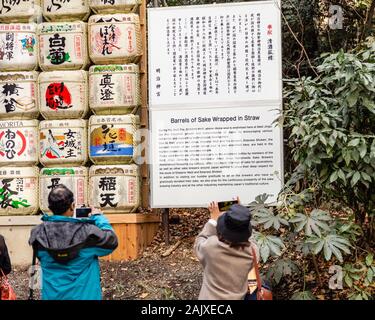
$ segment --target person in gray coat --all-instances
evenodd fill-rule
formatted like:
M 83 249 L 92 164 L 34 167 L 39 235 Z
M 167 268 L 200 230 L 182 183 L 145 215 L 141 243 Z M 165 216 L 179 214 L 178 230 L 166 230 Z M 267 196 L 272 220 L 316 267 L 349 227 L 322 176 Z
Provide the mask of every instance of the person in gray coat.
M 205 225 L 201 233 L 197 236 L 194 247 L 196 255 L 203 267 L 203 282 L 198 300 L 243 300 L 248 290 L 248 274 L 253 267 L 254 259 L 252 252 L 252 246 L 257 253 L 257 245 L 249 240 L 252 234 L 251 221 L 251 215 L 249 209 L 241 205 L 237 204 L 231 206 L 229 210 L 223 213 L 220 212 L 217 203 L 211 203 L 209 207 L 211 218 Z

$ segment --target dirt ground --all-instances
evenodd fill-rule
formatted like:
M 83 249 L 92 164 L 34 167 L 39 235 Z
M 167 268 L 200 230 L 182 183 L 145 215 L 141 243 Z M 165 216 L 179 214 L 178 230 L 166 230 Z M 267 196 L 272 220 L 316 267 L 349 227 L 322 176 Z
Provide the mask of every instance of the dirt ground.
M 110 262 L 100 261 L 101 269 L 103 296 L 105 300 L 129 300 L 133 299 L 158 300 L 165 300 L 176 299 L 193 300 L 198 297 L 202 279 L 202 271 L 200 265 L 193 252 L 193 246 L 196 235 L 208 219 L 208 211 L 203 209 L 193 210 L 179 210 L 171 210 L 170 240 L 171 244 L 168 248 L 164 242 L 164 234 L 161 227 L 150 247 L 143 253 L 142 257 L 135 261 Z M 27 267 L 15 267 L 9 278 L 15 290 L 18 299 L 27 299 L 29 282 L 28 277 Z M 182 244 L 167 257 L 162 257 L 163 253 L 176 244 L 180 239 Z M 35 297 L 39 297 L 38 290 Z
M 193 251 L 193 246 L 195 238 L 209 218 L 208 210 L 202 209 L 187 210 L 183 209 L 171 210 L 170 218 L 171 244 L 168 248 L 164 242 L 164 234 L 161 227 L 150 247 L 143 253 L 142 257 L 135 261 L 111 262 L 101 261 L 101 269 L 103 296 L 104 300 L 130 300 L 134 299 L 155 300 L 168 300 L 175 299 L 192 300 L 197 299 L 202 281 L 202 269 Z M 15 267 L 9 278 L 16 292 L 18 299 L 28 299 L 28 279 L 27 268 L 19 268 Z M 300 290 L 302 286 L 299 275 L 283 280 L 278 287 L 274 289 L 274 299 L 288 299 L 296 291 Z M 161 256 L 178 242 L 182 243 L 168 256 L 164 257 Z M 37 299 L 40 292 L 36 291 Z M 310 283 L 314 287 L 316 283 Z

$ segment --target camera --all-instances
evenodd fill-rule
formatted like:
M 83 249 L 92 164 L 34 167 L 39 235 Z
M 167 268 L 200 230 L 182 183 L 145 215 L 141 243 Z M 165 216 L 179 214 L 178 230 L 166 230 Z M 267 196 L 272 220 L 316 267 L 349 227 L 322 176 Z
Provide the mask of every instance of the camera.
M 89 217 L 92 212 L 92 208 L 82 206 L 84 207 L 78 208 L 76 208 L 74 212 L 74 217 L 78 219 L 86 218 L 90 218 Z

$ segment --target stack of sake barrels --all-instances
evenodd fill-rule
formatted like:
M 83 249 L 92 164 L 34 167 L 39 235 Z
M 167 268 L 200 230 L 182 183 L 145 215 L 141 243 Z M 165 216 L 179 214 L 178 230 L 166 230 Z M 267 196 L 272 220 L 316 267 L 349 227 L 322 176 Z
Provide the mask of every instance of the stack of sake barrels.
M 76 206 L 90 205 L 101 209 L 106 213 L 134 213 L 140 205 L 140 181 L 137 160 L 139 117 L 134 114 L 141 102 L 138 61 L 142 53 L 138 15 L 133 13 L 139 4 L 138 0 L 116 0 L 110 1 L 96 0 L 66 1 L 47 0 L 41 1 L 32 0 L 27 2 L 23 1 L 2 8 L 0 31 L 0 119 L 0 214 L 9 215 L 35 214 L 40 208 L 43 213 L 50 213 L 48 206 L 48 193 L 58 185 L 63 183 L 74 192 Z M 39 23 L 19 23 L 35 20 L 41 12 L 45 20 Z M 40 175 L 37 165 L 40 160 Z
M 90 169 L 90 199 L 93 206 L 100 207 L 107 213 L 123 213 L 134 212 L 140 204 L 140 180 L 139 169 L 136 164 L 138 155 L 140 117 L 133 114 L 141 102 L 139 71 L 138 62 L 142 54 L 142 47 L 139 16 L 129 12 L 139 5 L 138 1 L 117 1 L 117 6 L 105 1 L 91 1 L 93 10 L 96 14 L 90 17 L 88 23 L 89 47 L 89 54 L 93 64 L 89 70 L 90 93 L 89 98 L 90 108 L 94 114 L 89 121 L 89 156 L 94 165 Z
M 37 79 L 38 77 L 38 57 L 37 25 L 33 22 L 33 16 L 37 16 L 39 1 L 20 1 L 18 5 L 15 1 L 3 1 L 1 5 L 0 26 L 0 216 L 32 215 L 37 213 L 39 208 L 38 201 L 38 177 L 39 173 L 38 164 L 38 144 L 39 108 Z

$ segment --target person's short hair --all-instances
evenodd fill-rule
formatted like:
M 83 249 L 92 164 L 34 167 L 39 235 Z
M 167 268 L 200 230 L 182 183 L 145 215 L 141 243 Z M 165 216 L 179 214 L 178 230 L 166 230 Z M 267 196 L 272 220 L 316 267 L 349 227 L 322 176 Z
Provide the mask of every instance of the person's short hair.
M 74 201 L 74 196 L 71 190 L 68 189 L 65 185 L 61 184 L 57 186 L 49 193 L 48 200 L 49 208 L 53 213 L 55 215 L 62 215 L 66 212 L 67 212 L 70 207 Z

